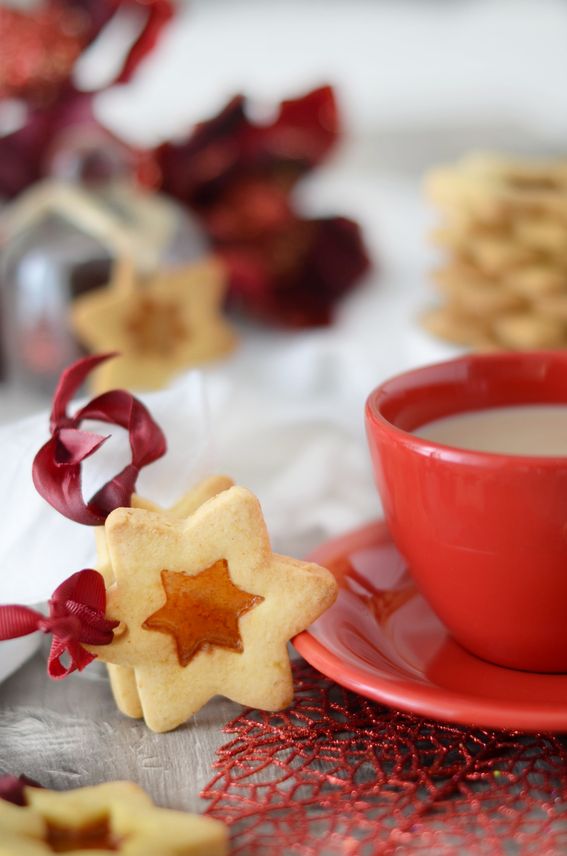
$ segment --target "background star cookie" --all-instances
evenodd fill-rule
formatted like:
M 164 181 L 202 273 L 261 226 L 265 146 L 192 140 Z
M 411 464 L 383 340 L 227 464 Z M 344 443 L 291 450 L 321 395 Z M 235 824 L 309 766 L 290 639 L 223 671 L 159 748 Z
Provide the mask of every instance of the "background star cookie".
M 25 806 L 20 806 L 0 800 L 0 856 L 42 856 L 63 851 L 71 856 L 87 856 L 92 853 L 119 852 L 127 856 L 224 856 L 228 853 L 228 834 L 225 825 L 214 819 L 156 807 L 142 789 L 130 782 L 113 782 L 64 792 L 56 792 L 38 788 L 25 788 Z
M 93 386 L 98 393 L 114 388 L 143 389 L 160 388 L 182 370 L 224 355 L 235 347 L 236 337 L 222 315 L 222 304 L 226 287 L 223 265 L 213 259 L 157 274 L 142 281 L 135 274 L 129 260 L 118 261 L 111 284 L 74 300 L 71 309 L 71 324 L 80 341 L 92 352 L 118 351 L 120 356 L 101 366 L 93 375 Z
M 92 650 L 105 662 L 133 668 L 145 722 L 154 731 L 169 731 L 184 722 L 217 693 L 247 706 L 276 711 L 290 705 L 294 693 L 286 642 L 310 624 L 335 601 L 337 582 L 327 569 L 273 553 L 258 500 L 245 488 L 233 487 L 212 498 L 185 520 L 140 509 L 116 509 L 106 520 L 106 538 L 115 581 L 108 591 L 107 614 L 121 621 L 124 632 L 115 634 L 113 644 Z

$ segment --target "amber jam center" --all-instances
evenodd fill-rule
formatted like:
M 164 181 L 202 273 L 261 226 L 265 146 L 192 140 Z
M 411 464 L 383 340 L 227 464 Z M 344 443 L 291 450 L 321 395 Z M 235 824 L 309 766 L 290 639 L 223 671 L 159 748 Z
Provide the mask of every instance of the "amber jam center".
M 180 572 L 161 570 L 161 578 L 166 598 L 164 605 L 143 622 L 142 628 L 169 634 L 174 638 L 179 664 L 184 668 L 199 651 L 210 646 L 219 646 L 238 652 L 244 651 L 239 628 L 239 618 L 263 601 L 262 597 L 244 591 L 235 586 L 230 577 L 227 560 L 221 559 L 201 572 L 193 576 Z
M 173 302 L 165 303 L 147 296 L 141 298 L 137 307 L 130 315 L 126 323 L 126 329 L 134 349 L 142 353 L 151 353 L 166 356 L 172 353 L 180 342 L 187 339 L 188 331 L 179 316 L 179 306 Z
M 79 828 L 60 827 L 47 821 L 47 831 L 46 842 L 53 853 L 66 853 L 78 850 L 94 850 L 119 851 L 121 847 L 121 841 L 113 834 L 108 817 Z

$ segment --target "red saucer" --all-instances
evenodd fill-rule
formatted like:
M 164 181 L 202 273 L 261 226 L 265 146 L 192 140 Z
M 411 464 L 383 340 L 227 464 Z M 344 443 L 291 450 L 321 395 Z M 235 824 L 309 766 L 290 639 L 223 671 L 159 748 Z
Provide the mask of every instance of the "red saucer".
M 339 580 L 340 592 L 336 604 L 306 631 L 294 638 L 294 645 L 308 662 L 325 675 L 347 688 L 392 707 L 409 711 L 431 718 L 474 726 L 530 731 L 567 731 L 567 676 L 522 672 L 502 668 L 476 658 L 454 642 L 412 583 L 403 559 L 397 551 L 383 522 L 376 522 L 322 545 L 310 558 L 329 568 Z

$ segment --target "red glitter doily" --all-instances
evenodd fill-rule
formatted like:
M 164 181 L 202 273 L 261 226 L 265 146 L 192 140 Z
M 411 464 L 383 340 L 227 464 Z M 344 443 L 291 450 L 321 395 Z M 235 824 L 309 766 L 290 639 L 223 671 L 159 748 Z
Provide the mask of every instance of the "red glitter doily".
M 389 709 L 347 691 L 319 674 L 303 661 L 294 665 L 296 697 L 294 707 L 280 714 L 246 710 L 223 729 L 234 738 L 219 750 L 215 776 L 201 794 L 210 802 L 207 813 L 232 825 L 233 854 L 326 856 L 373 856 L 377 854 L 422 853 L 456 856 L 460 854 L 546 856 L 567 852 L 567 739 L 547 734 L 527 735 L 445 725 Z

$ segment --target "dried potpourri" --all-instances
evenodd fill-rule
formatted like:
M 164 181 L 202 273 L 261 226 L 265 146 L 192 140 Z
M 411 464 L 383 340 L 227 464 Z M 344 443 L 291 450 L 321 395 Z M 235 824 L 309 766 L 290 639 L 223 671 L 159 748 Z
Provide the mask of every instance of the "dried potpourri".
M 33 105 L 52 103 L 63 86 L 70 80 L 76 62 L 86 48 L 92 44 L 119 8 L 128 7 L 145 11 L 145 19 L 138 35 L 130 46 L 113 81 L 122 83 L 128 81 L 139 63 L 155 46 L 163 27 L 170 21 L 174 14 L 173 4 L 168 0 L 44 0 L 39 5 L 35 4 L 29 9 L 20 9 L 9 6 L 0 6 L 0 39 L 2 46 L 0 57 L 0 98 L 20 98 Z
M 339 139 L 340 129 L 337 105 L 332 88 L 326 85 L 300 98 L 282 102 L 277 117 L 270 123 L 253 122 L 248 116 L 246 99 L 241 95 L 234 97 L 216 117 L 197 125 L 186 141 L 179 143 L 165 143 L 158 152 L 158 159 L 162 174 L 163 190 L 205 214 L 208 207 L 224 195 L 234 179 L 240 181 L 245 177 L 254 177 L 272 181 L 277 185 L 289 189 L 306 172 L 321 163 Z
M 292 327 L 303 327 L 330 323 L 335 302 L 351 289 L 370 264 L 359 226 L 345 217 L 306 219 L 296 212 L 291 193 L 297 181 L 326 157 L 338 140 L 341 131 L 333 89 L 325 86 L 297 99 L 283 102 L 276 118 L 270 123 L 253 122 L 247 115 L 245 99 L 241 96 L 232 99 L 217 117 L 198 125 L 185 143 L 167 143 L 158 150 L 157 158 L 162 174 L 162 188 L 189 206 L 198 215 L 214 246 L 228 268 L 232 302 L 259 318 Z

